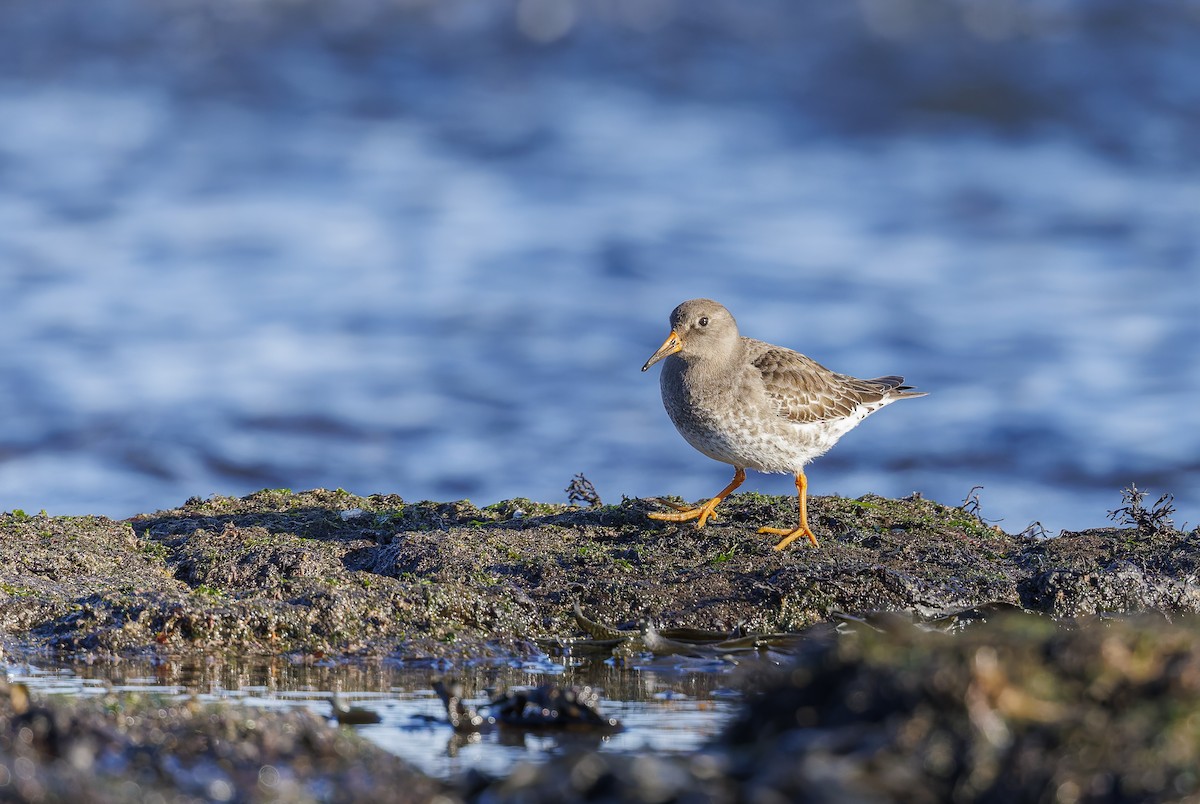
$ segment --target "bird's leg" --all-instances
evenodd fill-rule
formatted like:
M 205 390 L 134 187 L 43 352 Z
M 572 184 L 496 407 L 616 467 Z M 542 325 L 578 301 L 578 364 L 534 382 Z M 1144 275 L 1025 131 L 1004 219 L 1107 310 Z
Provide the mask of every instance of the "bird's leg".
M 799 526 L 793 529 L 766 527 L 761 528 L 757 532 L 785 536 L 773 548 L 778 551 L 782 550 L 798 538 L 802 536 L 806 537 L 814 547 L 819 547 L 819 543 L 808 525 L 806 500 L 807 492 L 807 480 L 803 470 L 798 470 L 795 476 L 795 483 L 798 494 L 799 516 Z
M 648 517 L 655 520 L 679 522 L 697 519 L 696 529 L 703 528 L 708 519 L 714 515 L 714 511 L 717 505 L 745 481 L 746 475 L 744 468 L 735 466 L 735 473 L 731 482 L 715 496 L 698 507 L 688 509 L 671 503 L 666 503 L 678 510 L 674 513 L 649 513 Z

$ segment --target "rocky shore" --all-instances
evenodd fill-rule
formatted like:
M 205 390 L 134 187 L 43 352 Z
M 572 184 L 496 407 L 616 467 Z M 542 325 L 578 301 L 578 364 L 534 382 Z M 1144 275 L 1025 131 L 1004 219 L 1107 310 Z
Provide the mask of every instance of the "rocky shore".
M 139 797 L 161 800 L 562 800 L 563 790 L 595 800 L 792 800 L 1167 800 L 1200 793 L 1200 641 L 1191 617 L 1200 607 L 1200 531 L 1180 532 L 1162 518 L 1127 516 L 1128 526 L 1045 537 L 1007 534 L 969 510 L 922 499 L 814 498 L 809 512 L 823 546 L 775 553 L 755 528 L 793 519 L 795 499 L 734 494 L 705 531 L 646 520 L 652 500 L 586 508 L 511 500 L 480 509 L 466 501 L 409 503 L 396 496 L 358 497 L 342 491 L 265 490 L 241 499 L 217 497 L 126 520 L 0 514 L 0 638 L 8 655 L 109 661 L 131 656 L 284 655 L 346 662 L 380 656 L 462 659 L 535 653 L 578 639 L 596 641 L 574 609 L 621 637 L 688 629 L 753 641 L 756 634 L 791 635 L 785 668 L 741 681 L 755 688 L 737 719 L 711 747 L 688 758 L 582 753 L 515 770 L 507 779 L 432 780 L 370 744 L 314 715 L 166 704 L 147 697 L 36 700 L 17 684 L 0 690 L 0 796 L 24 800 L 126 800 Z

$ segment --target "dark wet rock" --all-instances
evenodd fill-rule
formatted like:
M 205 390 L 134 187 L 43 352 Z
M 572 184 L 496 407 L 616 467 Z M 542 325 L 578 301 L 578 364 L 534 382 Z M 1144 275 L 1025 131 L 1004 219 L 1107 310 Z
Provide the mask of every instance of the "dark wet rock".
M 332 715 L 340 725 L 366 725 L 380 723 L 383 717 L 372 709 L 349 704 L 342 700 L 335 690 L 331 697 L 331 709 Z
M 789 655 L 800 642 L 815 638 L 816 628 L 809 628 L 801 633 L 764 633 L 746 634 L 740 626 L 729 632 L 687 628 L 659 629 L 651 623 L 641 623 L 636 627 L 622 629 L 592 620 L 576 605 L 573 610 L 575 624 L 589 636 L 582 638 L 538 639 L 537 643 L 548 651 L 560 655 L 568 654 L 585 657 L 629 655 L 650 653 L 656 656 L 686 657 L 734 662 L 736 658 L 754 654 L 764 654 L 770 658 L 774 652 Z
M 495 722 L 483 716 L 473 707 L 466 703 L 462 683 L 456 679 L 438 679 L 433 682 L 433 689 L 447 710 L 447 722 L 457 734 L 473 734 L 489 729 Z
M 952 637 L 910 629 L 889 633 L 863 631 L 855 638 L 817 644 L 786 671 L 769 678 L 720 740 L 742 773 L 790 798 L 819 784 L 845 798 L 903 800 L 1151 800 L 1196 794 L 1200 780 L 1195 771 L 1200 745 L 1194 714 L 1200 695 L 1200 631 L 1194 618 L 1177 627 L 1155 617 L 1066 628 L 1037 615 L 1010 615 Z M 797 755 L 799 763 L 781 761 L 788 752 Z
M 509 727 L 527 729 L 564 729 L 605 733 L 614 733 L 623 729 L 619 721 L 600 712 L 600 694 L 591 687 L 566 686 L 550 683 L 528 689 L 508 690 L 492 699 L 488 706 L 498 723 Z
M 489 714 L 484 716 L 465 702 L 462 683 L 455 679 L 436 679 L 432 687 L 447 710 L 447 720 L 456 733 L 465 734 L 487 731 L 498 725 L 512 729 L 536 731 L 568 731 L 605 735 L 620 732 L 623 727 L 617 719 L 606 716 L 601 712 L 599 692 L 590 686 L 563 686 L 551 682 L 528 688 L 509 689 L 492 696 L 486 707 Z
M 1066 532 L 1055 538 L 1038 541 L 1022 554 L 1020 565 L 1031 573 L 1020 583 L 1021 601 L 1026 607 L 1058 616 L 1070 616 L 1152 610 L 1168 613 L 1191 613 L 1200 611 L 1200 532 L 1164 532 L 1148 534 L 1133 528 L 1119 529 L 1105 528 L 1072 533 Z
M 735 638 L 785 634 L 847 615 L 896 610 L 928 618 L 981 606 L 1010 605 L 1060 616 L 1156 610 L 1178 614 L 1200 610 L 1200 535 L 1109 528 L 1044 539 L 1006 534 L 964 510 L 921 499 L 815 497 L 809 514 L 823 541 L 821 550 L 798 547 L 778 554 L 755 531 L 758 526 L 794 519 L 794 498 L 733 494 L 707 529 L 652 522 L 644 516 L 656 503 L 639 499 L 588 509 L 513 499 L 481 509 L 467 501 L 407 503 L 395 495 L 360 497 L 341 491 L 265 490 L 241 499 L 216 497 L 122 522 L 102 518 L 0 515 L 0 631 L 29 649 L 86 655 L 215 653 L 332 655 L 475 656 L 529 652 L 534 640 L 567 648 L 581 627 L 572 610 L 577 604 L 595 621 L 667 644 L 687 628 Z
M 265 710 L 227 705 L 207 705 L 129 694 L 74 698 L 53 696 L 41 701 L 31 700 L 23 687 L 0 682 L 0 798 L 6 801 L 65 801 L 88 802 L 177 801 L 456 801 L 455 793 L 347 729 L 338 729 L 308 710 Z
M 525 763 L 517 766 L 507 778 L 473 792 L 469 799 L 484 802 L 525 802 L 532 804 L 571 801 L 631 802 L 730 802 L 748 800 L 739 797 L 740 780 L 730 775 L 721 758 L 705 753 L 686 758 L 645 755 L 633 757 L 593 752 L 578 752 L 541 764 Z
M 1148 801 L 1189 800 L 1200 792 L 1200 731 L 1195 726 L 1200 700 L 1200 625 L 1193 617 L 1174 625 L 1155 617 L 1098 621 L 1067 627 L 1039 615 L 1007 614 L 953 636 L 911 627 L 880 629 L 864 626 L 844 638 L 811 641 L 789 665 L 764 671 L 748 682 L 753 694 L 723 734 L 704 749 L 688 757 L 624 756 L 581 753 L 519 768 L 476 795 L 479 801 L 551 802 L 560 800 L 741 802 L 746 801 L 870 802 L 877 801 Z

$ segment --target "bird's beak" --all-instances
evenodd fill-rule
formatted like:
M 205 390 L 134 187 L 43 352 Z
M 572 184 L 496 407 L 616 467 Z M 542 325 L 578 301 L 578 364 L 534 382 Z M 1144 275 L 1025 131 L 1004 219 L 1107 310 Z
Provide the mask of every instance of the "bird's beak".
M 651 366 L 666 357 L 682 350 L 683 346 L 682 340 L 676 331 L 671 331 L 668 337 L 661 346 L 647 361 L 641 369 L 644 372 Z

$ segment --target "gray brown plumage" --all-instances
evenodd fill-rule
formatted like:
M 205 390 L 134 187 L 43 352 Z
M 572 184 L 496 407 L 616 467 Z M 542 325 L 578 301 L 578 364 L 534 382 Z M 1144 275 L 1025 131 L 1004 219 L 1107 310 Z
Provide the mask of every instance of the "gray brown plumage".
M 926 395 L 912 390 L 898 375 L 865 380 L 833 372 L 799 352 L 740 336 L 734 317 L 721 304 L 705 298 L 682 302 L 671 314 L 671 334 L 641 370 L 665 359 L 660 379 L 663 404 L 679 432 L 692 446 L 709 457 L 736 467 L 733 482 L 702 506 L 649 516 L 667 521 L 697 520 L 697 527 L 703 527 L 717 505 L 744 481 L 746 468 L 769 473 L 794 473 L 800 505 L 800 525 L 793 529 L 763 528 L 759 532 L 785 536 L 775 547 L 780 550 L 802 535 L 814 545 L 818 543 L 807 522 L 805 465 L 830 449 L 841 437 L 874 411 L 900 399 Z

